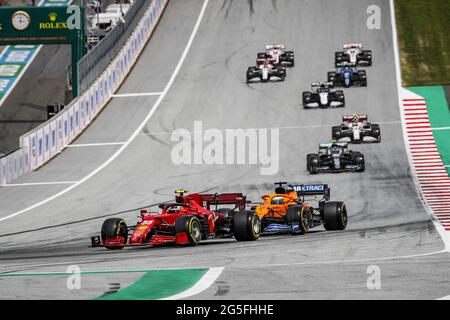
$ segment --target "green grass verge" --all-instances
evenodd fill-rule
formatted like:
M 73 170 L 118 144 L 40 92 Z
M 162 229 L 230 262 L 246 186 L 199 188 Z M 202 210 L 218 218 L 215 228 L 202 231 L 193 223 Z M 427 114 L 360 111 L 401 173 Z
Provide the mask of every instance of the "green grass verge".
M 130 270 L 106 271 L 80 272 L 81 276 L 109 275 L 129 273 L 143 273 L 143 275 L 136 281 L 128 286 L 117 291 L 105 294 L 99 297 L 93 298 L 96 300 L 151 300 L 165 298 L 178 294 L 194 286 L 206 273 L 210 269 L 204 268 L 196 269 L 183 269 L 161 270 Z M 60 272 L 51 272 L 45 273 L 0 274 L 0 280 L 3 278 L 19 278 L 23 277 L 27 278 L 40 277 L 67 277 L 74 273 Z
M 443 163 L 446 166 L 450 165 L 450 129 L 440 130 L 435 130 L 439 128 L 450 128 L 450 114 L 444 88 L 441 86 L 420 86 L 418 87 L 409 87 L 408 89 L 425 98 L 427 103 L 427 108 L 431 127 L 433 128 L 433 135 Z M 446 167 L 447 172 L 450 177 L 450 167 Z
M 450 9 L 450 0 L 395 0 L 395 7 L 398 32 L 403 83 L 404 86 L 445 84 L 450 84 L 450 25 L 449 21 Z
M 154 300 L 168 297 L 184 291 L 195 285 L 208 270 L 209 269 L 181 269 L 179 270 L 155 270 L 146 272 L 139 280 L 127 287 L 119 290 L 118 292 L 96 298 L 96 300 Z

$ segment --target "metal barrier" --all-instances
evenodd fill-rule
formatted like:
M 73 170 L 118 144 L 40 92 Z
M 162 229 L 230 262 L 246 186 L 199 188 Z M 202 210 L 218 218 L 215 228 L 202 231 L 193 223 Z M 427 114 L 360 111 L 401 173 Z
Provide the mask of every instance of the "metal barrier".
M 142 14 L 142 18 L 135 22 L 135 28 L 115 56 L 85 91 L 54 117 L 20 137 L 20 144 L 21 148 L 5 156 L 0 159 L 0 185 L 7 184 L 24 174 L 40 167 L 57 155 L 79 136 L 88 125 L 95 119 L 98 114 L 108 103 L 112 95 L 121 85 L 140 55 L 158 22 L 169 0 L 153 0 L 148 8 Z
M 78 66 L 78 89 L 80 94 L 85 91 L 99 76 L 118 53 L 146 11 L 152 0 L 136 0 L 127 12 L 124 18 L 125 22 L 121 22 L 112 29 L 100 42 L 79 61 Z

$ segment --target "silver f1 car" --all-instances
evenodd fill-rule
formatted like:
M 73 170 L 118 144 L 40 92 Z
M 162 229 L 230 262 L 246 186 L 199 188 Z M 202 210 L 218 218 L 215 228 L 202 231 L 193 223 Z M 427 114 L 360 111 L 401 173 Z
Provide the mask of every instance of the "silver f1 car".
M 363 45 L 360 43 L 351 43 L 343 45 L 343 51 L 335 52 L 335 67 L 337 68 L 341 66 L 345 63 L 349 64 L 351 66 L 372 66 L 372 50 L 363 50 Z
M 266 60 L 262 65 L 259 66 L 249 67 L 246 74 L 247 83 L 250 83 L 256 81 L 266 82 L 271 81 L 284 81 L 286 76 L 286 67 L 275 66 L 271 64 Z
M 346 115 L 342 116 L 342 124 L 339 126 L 332 126 L 332 138 L 335 140 L 340 142 L 345 141 L 356 143 L 367 142 L 372 142 L 377 143 L 381 142 L 381 133 L 380 128 L 378 124 L 371 124 L 368 120 L 368 116 L 360 114 L 354 114 L 350 115 Z
M 282 44 L 274 44 L 272 45 L 268 45 L 265 47 L 266 51 L 265 52 L 261 52 L 257 54 L 256 65 L 260 65 L 264 63 L 264 61 L 268 59 L 273 65 L 278 66 L 290 67 L 294 67 L 295 63 L 294 56 L 294 51 L 285 51 L 285 46 Z
M 302 102 L 305 109 L 314 108 L 345 107 L 345 98 L 344 94 L 342 90 L 331 91 L 332 83 L 330 82 L 327 83 L 323 82 L 318 83 L 311 83 L 311 91 L 306 91 L 302 93 Z
M 316 154 L 307 154 L 307 169 L 310 174 L 324 173 L 351 172 L 361 172 L 365 171 L 365 160 L 363 155 L 361 152 L 349 150 L 346 142 L 340 142 L 331 141 L 333 142 L 319 144 L 319 152 Z

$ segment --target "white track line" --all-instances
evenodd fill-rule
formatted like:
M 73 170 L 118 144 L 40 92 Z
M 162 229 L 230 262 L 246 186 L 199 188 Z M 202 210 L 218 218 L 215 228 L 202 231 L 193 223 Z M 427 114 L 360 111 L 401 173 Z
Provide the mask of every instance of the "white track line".
M 163 94 L 163 92 L 149 92 L 147 93 L 138 93 L 120 94 L 113 94 L 112 97 L 114 98 L 131 97 L 151 96 L 159 96 Z
M 79 181 L 56 181 L 54 182 L 44 182 L 26 183 L 18 183 L 2 185 L 2 187 L 13 187 L 30 186 L 49 185 L 69 184 L 74 184 L 78 182 Z
M 178 294 L 166 297 L 159 300 L 176 300 L 186 298 L 191 296 L 196 295 L 209 288 L 213 284 L 223 271 L 225 269 L 222 267 L 217 267 L 213 268 L 210 268 L 196 284 L 190 288 Z
M 76 147 L 90 147 L 103 146 L 107 146 L 122 145 L 126 143 L 127 142 L 111 142 L 107 143 L 96 143 L 78 144 L 73 144 L 66 146 L 71 148 Z
M 437 128 L 432 128 L 433 131 L 448 130 L 450 130 L 450 127 L 435 127 Z
M 333 260 L 325 261 L 309 262 L 305 262 L 278 264 L 263 264 L 256 267 L 273 267 L 288 266 L 311 265 L 333 264 L 354 263 L 363 263 L 377 261 L 400 260 L 406 259 L 417 258 L 445 253 L 449 253 L 447 249 L 442 250 L 428 253 L 410 255 L 400 256 L 393 256 L 378 258 L 357 259 L 351 260 Z
M 321 125 L 315 125 L 297 126 L 275 127 L 263 127 L 247 128 L 244 130 L 272 130 L 276 129 L 281 130 L 291 130 L 304 129 L 325 128 L 329 128 L 332 126 L 336 125 L 336 123 L 329 123 L 331 124 Z M 143 136 L 154 135 L 172 135 L 172 132 L 162 131 L 152 131 L 154 132 L 140 133 L 139 135 Z M 382 125 L 397 125 L 402 123 L 400 121 L 382 122 L 375 122 L 377 121 L 373 122 Z M 220 130 L 218 131 L 224 132 L 227 130 L 232 130 L 232 128 L 227 128 L 221 129 L 213 128 L 216 130 Z M 190 130 L 192 131 L 187 131 L 192 134 L 197 133 L 201 133 L 201 131 L 200 131 Z M 207 131 L 207 128 L 202 129 Z
M 127 141 L 108 159 L 101 165 L 80 180 L 76 183 L 54 195 L 26 208 L 6 216 L 0 219 L 0 222 L 7 220 L 27 212 L 58 198 L 79 186 L 94 176 L 106 167 L 113 161 L 131 144 L 154 114 L 158 108 L 174 82 L 176 77 L 178 74 L 191 47 L 205 12 L 209 0 L 204 0 L 204 2 L 198 17 L 196 23 L 184 50 L 171 76 L 162 93 L 157 100 L 150 111 Z
M 176 271 L 190 269 L 210 269 L 210 267 L 203 267 L 181 268 L 183 267 L 177 268 L 165 268 L 160 268 L 138 269 L 119 269 L 97 270 L 81 270 L 80 274 L 82 275 L 87 274 L 91 274 L 96 273 L 100 274 L 115 273 L 143 273 L 151 271 Z M 0 273 L 0 277 L 11 276 L 24 276 L 22 277 L 31 276 L 35 276 L 48 275 L 52 276 L 65 275 L 69 275 L 73 274 L 72 272 L 62 271 L 53 271 L 31 272 L 24 273 L 16 272 L 10 272 L 2 270 Z
M 400 109 L 400 113 L 402 120 L 402 126 L 404 143 L 413 177 L 418 197 L 427 213 L 431 216 L 433 216 L 433 211 L 428 206 L 421 196 L 422 192 L 421 186 L 417 178 L 417 174 L 412 158 L 412 153 L 409 147 L 408 136 L 405 117 L 408 113 L 406 111 L 402 110 L 404 101 L 401 96 L 403 88 L 402 87 L 402 77 L 400 63 L 400 59 L 396 21 L 394 0 L 389 0 L 392 32 L 392 37 L 394 52 L 394 58 L 396 74 L 396 79 L 398 95 L 398 106 Z M 450 236 L 443 226 L 437 221 L 433 219 L 433 223 L 443 242 L 445 247 L 444 251 L 450 252 Z M 420 100 L 424 100 L 422 96 Z
M 264 264 L 256 266 L 251 265 L 233 266 L 227 266 L 227 268 L 239 269 L 248 268 L 253 269 L 257 267 L 266 268 L 270 268 L 278 266 L 317 265 L 356 263 L 363 263 L 377 261 L 399 260 L 417 258 L 441 254 L 448 253 L 448 250 L 444 249 L 443 250 L 426 253 L 400 256 L 376 257 L 372 258 L 348 260 L 330 260 L 320 261 L 298 262 L 279 264 Z M 104 262 L 108 260 L 102 259 L 90 259 L 88 260 L 69 261 L 62 262 L 39 264 L 28 264 L 10 265 L 2 267 L 2 273 L 9 273 L 13 274 L 18 272 L 10 271 L 19 268 L 33 269 L 45 267 L 65 266 L 73 264 L 81 265 L 86 264 L 90 264 L 96 262 Z M 145 269 L 145 271 L 152 270 L 174 270 L 198 268 L 212 268 L 209 266 L 194 265 L 196 266 L 174 267 L 175 268 L 160 267 Z M 83 273 L 90 272 L 108 272 L 103 270 L 95 270 L 85 271 L 84 269 Z M 146 259 L 145 257 L 136 257 L 130 254 L 131 257 L 135 257 L 139 260 Z M 35 272 L 29 272 L 30 275 L 37 273 Z M 53 272 L 57 274 L 65 272 Z M 53 273 L 51 272 L 39 272 L 42 273 Z M 132 271 L 141 271 L 141 269 Z M 28 273 L 19 273 L 23 275 Z

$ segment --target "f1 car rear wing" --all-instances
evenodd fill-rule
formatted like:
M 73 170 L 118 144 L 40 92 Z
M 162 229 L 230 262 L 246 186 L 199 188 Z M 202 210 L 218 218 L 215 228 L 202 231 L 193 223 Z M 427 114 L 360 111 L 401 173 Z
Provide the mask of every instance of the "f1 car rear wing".
M 257 59 L 256 60 L 258 65 L 265 64 L 263 63 L 269 64 L 273 64 L 275 61 L 276 60 L 270 57 L 271 56 L 267 56 L 265 57 L 257 57 Z
M 213 194 L 191 194 L 184 197 L 185 203 L 189 200 L 194 200 L 200 205 L 209 210 L 211 210 L 211 206 L 214 206 L 231 204 L 235 205 L 235 209 L 244 210 L 247 203 L 246 197 L 241 193 L 224 193 L 220 194 L 217 193 Z
M 340 69 L 347 66 L 348 67 L 352 69 L 354 73 L 355 72 L 358 70 L 355 64 L 352 64 L 347 61 L 343 61 L 343 62 L 336 63 L 336 70 L 339 72 Z
M 357 119 L 357 121 L 360 122 L 368 121 L 368 115 L 366 114 L 356 114 L 354 115 L 344 115 L 342 116 L 342 120 L 343 122 L 347 122 L 354 121 L 356 117 Z
M 282 44 L 275 44 L 271 45 L 266 45 L 265 49 L 268 50 L 275 50 L 273 49 L 284 50 L 285 48 L 286 47 Z
M 328 143 L 320 143 L 319 145 L 319 149 L 325 149 L 330 148 L 334 145 L 340 147 L 347 147 L 348 145 L 348 143 L 346 142 L 332 142 Z
M 294 189 L 292 190 L 296 191 L 299 197 L 300 197 L 322 195 L 327 202 L 330 198 L 330 189 L 327 184 L 314 184 L 312 185 L 289 185 Z
M 322 84 L 329 87 L 333 85 L 333 82 L 321 82 L 323 83 L 317 82 L 313 82 L 312 84 L 311 82 L 311 87 L 314 88 L 320 87 L 321 85 Z
M 363 48 L 363 44 L 361 43 L 348 43 L 350 44 L 345 44 L 343 45 L 343 49 L 351 49 L 355 48 L 357 49 L 361 49 Z
M 276 182 L 275 185 L 279 186 L 275 189 L 275 193 L 283 194 L 289 191 L 295 191 L 299 197 L 312 196 L 323 195 L 324 200 L 328 201 L 330 198 L 330 189 L 327 184 L 307 184 L 309 185 L 302 184 L 289 184 L 286 182 Z

